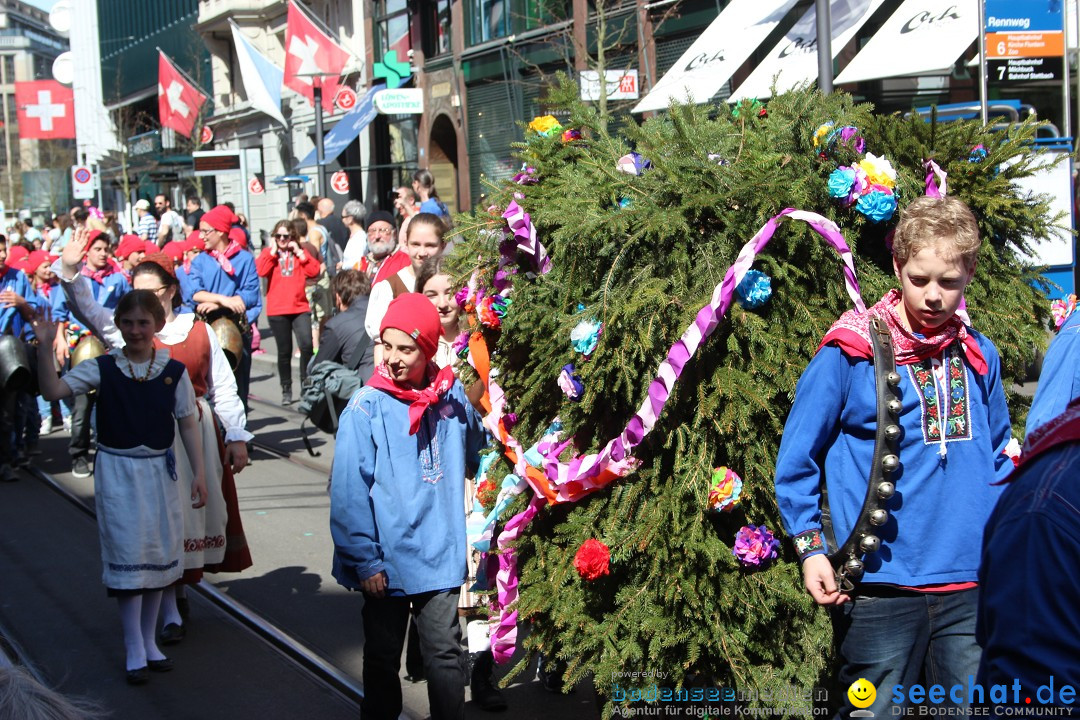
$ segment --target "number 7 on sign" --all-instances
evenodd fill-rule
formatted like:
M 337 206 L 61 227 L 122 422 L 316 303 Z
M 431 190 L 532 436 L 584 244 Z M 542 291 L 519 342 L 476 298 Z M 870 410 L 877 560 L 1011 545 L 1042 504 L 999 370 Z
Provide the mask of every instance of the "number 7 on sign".
M 998 68 L 999 77 L 998 79 L 999 81 L 1003 80 L 1006 70 L 1007 69 L 1005 65 L 1003 65 Z

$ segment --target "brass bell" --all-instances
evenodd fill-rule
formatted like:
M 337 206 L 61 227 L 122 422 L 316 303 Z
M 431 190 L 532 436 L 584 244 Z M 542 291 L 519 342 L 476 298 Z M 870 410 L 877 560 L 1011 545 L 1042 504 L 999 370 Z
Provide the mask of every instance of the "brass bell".
M 901 431 L 900 427 L 895 424 L 890 424 L 885 427 L 884 433 L 887 440 L 893 441 L 899 438 Z
M 896 470 L 899 466 L 899 459 L 897 455 L 893 454 L 887 454 L 882 459 L 882 466 L 885 471 L 891 472 Z
M 896 371 L 892 371 L 887 374 L 886 379 L 887 383 L 891 386 L 895 387 L 899 385 L 901 381 L 901 377 Z
M 869 520 L 872 525 L 877 526 L 882 526 L 888 521 L 888 514 L 886 510 L 882 509 L 876 509 L 870 513 Z
M 860 548 L 862 552 L 868 554 L 877 552 L 880 548 L 880 540 L 877 536 L 871 535 L 866 535 L 861 538 L 860 543 Z
M 220 317 L 211 323 L 211 328 L 214 332 L 224 353 L 230 364 L 231 368 L 235 372 L 241 359 L 243 348 L 243 339 L 239 328 L 235 322 L 226 317 Z
M 890 499 L 895 494 L 895 485 L 891 482 L 886 481 L 880 483 L 877 487 L 876 491 L 879 498 L 886 500 Z
M 100 339 L 93 335 L 84 335 L 78 342 L 70 354 L 71 366 L 72 368 L 84 362 L 103 355 L 107 353 L 107 349 Z
M 864 563 L 858 559 L 853 557 L 845 562 L 844 567 L 846 571 L 850 576 L 857 577 L 862 575 L 864 571 Z
M 886 404 L 888 410 L 892 415 L 897 416 L 899 415 L 902 409 L 902 405 L 900 401 L 895 398 L 891 398 Z

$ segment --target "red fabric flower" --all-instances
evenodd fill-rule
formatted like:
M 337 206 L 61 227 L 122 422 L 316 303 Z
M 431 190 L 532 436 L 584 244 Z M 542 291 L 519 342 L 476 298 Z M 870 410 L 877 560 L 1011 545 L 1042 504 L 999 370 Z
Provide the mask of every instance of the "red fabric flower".
M 486 508 L 494 507 L 497 499 L 499 489 L 491 479 L 487 478 L 477 487 L 477 497 L 481 505 Z
M 590 581 L 609 574 L 609 568 L 610 550 L 605 544 L 595 539 L 589 539 L 584 542 L 576 553 L 574 560 L 574 567 L 582 578 Z

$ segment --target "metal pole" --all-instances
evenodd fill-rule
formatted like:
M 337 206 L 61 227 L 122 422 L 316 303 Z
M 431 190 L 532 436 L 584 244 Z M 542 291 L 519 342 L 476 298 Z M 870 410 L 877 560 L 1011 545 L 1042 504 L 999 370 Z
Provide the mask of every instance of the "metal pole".
M 6 70 L 6 62 L 7 55 L 0 55 L 0 85 L 3 89 L 0 99 L 4 102 L 2 112 L 3 118 L 5 146 L 5 159 L 8 170 L 8 186 L 7 190 L 8 204 L 7 212 L 15 212 L 16 206 L 14 199 L 14 169 L 12 164 L 10 123 L 7 87 L 8 82 Z
M 818 85 L 823 94 L 829 94 L 833 93 L 833 67 L 831 45 L 831 13 L 830 0 L 816 0 L 816 16 L 818 71 Z
M 324 162 L 324 145 L 323 130 L 322 97 L 321 78 L 317 77 L 314 80 L 313 97 L 315 108 L 315 122 L 317 173 L 318 182 L 317 193 L 322 196 L 327 195 L 326 170 Z
M 247 149 L 240 147 L 240 153 L 241 191 L 242 210 L 247 220 L 249 229 L 251 228 L 253 224 L 250 210 L 248 186 L 248 180 Z
M 1062 132 L 1067 136 L 1072 136 L 1071 127 L 1071 93 L 1070 78 L 1069 55 L 1067 44 L 1067 32 L 1069 17 L 1069 1 L 1062 4 L 1063 17 L 1062 32 L 1066 41 L 1063 53 L 1063 83 L 1062 87 L 1063 97 L 1063 121 Z
M 985 33 L 985 0 L 978 0 L 978 9 L 979 67 L 979 89 L 981 122 L 986 125 L 988 121 L 988 94 L 986 69 L 987 65 Z

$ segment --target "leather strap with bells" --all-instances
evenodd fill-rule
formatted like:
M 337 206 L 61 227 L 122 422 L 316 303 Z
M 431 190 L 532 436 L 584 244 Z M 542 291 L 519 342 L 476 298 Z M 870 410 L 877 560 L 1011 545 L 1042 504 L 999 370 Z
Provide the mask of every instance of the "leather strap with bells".
M 886 506 L 895 492 L 894 474 L 900 469 L 898 448 L 901 431 L 899 417 L 902 407 L 897 388 L 902 380 L 896 370 L 894 354 L 889 331 L 883 320 L 875 317 L 871 322 L 870 332 L 874 357 L 877 421 L 874 449 L 865 499 L 852 532 L 842 544 L 837 543 L 831 518 L 826 483 L 823 477 L 821 485 L 822 508 L 821 513 L 822 531 L 827 545 L 832 551 L 827 555 L 835 571 L 838 587 L 841 592 L 851 592 L 864 573 L 864 557 L 880 550 L 881 540 L 875 533 L 889 520 Z

